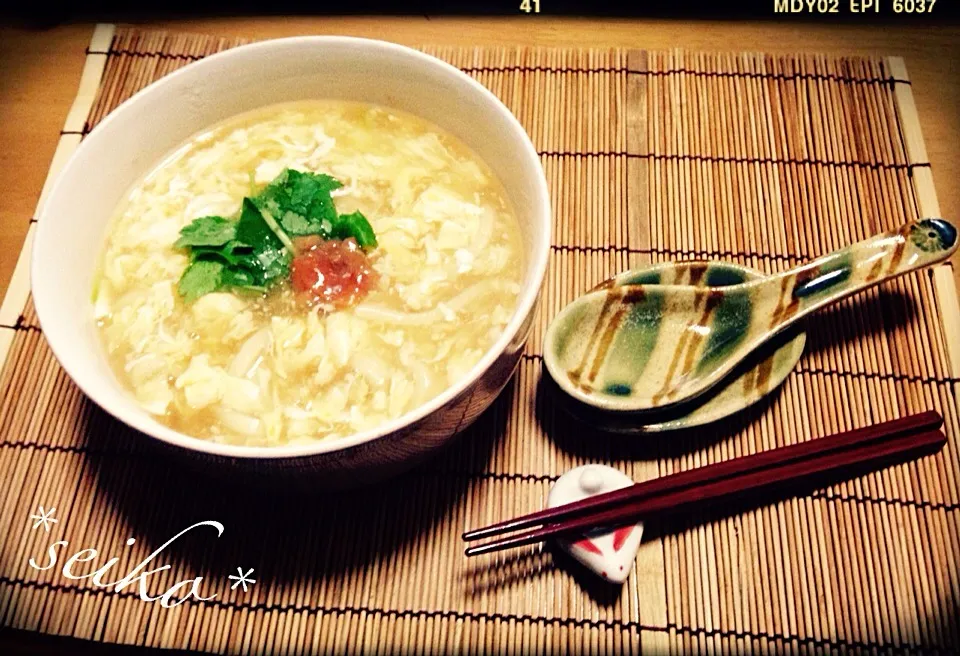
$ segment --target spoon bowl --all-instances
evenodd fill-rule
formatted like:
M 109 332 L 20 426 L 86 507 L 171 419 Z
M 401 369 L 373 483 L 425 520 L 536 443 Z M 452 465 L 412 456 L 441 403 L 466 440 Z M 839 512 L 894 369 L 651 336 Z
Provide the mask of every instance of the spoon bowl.
M 758 347 L 811 313 L 883 281 L 944 261 L 957 250 L 957 228 L 941 219 L 924 219 L 857 243 L 787 272 L 722 287 L 669 284 L 641 279 L 631 284 L 614 284 L 588 292 L 564 308 L 552 322 L 545 337 L 544 358 L 548 372 L 560 388 L 580 402 L 606 410 L 633 412 L 666 408 L 698 397 L 722 380 Z
M 785 331 L 757 350 L 723 381 L 695 399 L 660 410 L 632 412 L 607 412 L 567 397 L 561 406 L 564 411 L 590 426 L 610 433 L 636 435 L 680 430 L 712 423 L 740 412 L 760 401 L 780 386 L 800 360 L 806 344 L 806 334 L 799 325 Z M 745 266 L 725 261 L 680 261 L 661 263 L 624 272 L 599 285 L 596 289 L 629 284 L 687 284 L 699 286 L 724 287 L 762 278 L 765 274 Z M 545 380 L 551 392 L 558 393 L 556 383 L 548 375 Z

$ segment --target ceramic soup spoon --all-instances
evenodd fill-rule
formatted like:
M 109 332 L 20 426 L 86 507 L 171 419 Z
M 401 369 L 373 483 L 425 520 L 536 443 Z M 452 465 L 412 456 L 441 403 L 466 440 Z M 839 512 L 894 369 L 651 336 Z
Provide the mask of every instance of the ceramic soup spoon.
M 941 262 L 950 257 L 957 247 L 957 228 L 943 219 L 924 219 L 860 242 L 783 273 L 725 287 L 631 284 L 590 291 L 564 308 L 552 322 L 545 337 L 544 358 L 549 373 L 561 389 L 584 403 L 608 410 L 641 411 L 669 406 L 695 397 L 719 382 L 757 347 L 811 313 L 883 281 Z

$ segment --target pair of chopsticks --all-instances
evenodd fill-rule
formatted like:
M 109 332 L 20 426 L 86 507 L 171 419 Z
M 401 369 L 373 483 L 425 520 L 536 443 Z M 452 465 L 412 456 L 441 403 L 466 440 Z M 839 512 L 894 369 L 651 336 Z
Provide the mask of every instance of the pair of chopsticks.
M 514 535 L 467 548 L 465 554 L 471 556 L 542 542 L 549 537 L 579 534 L 598 528 L 614 528 L 635 523 L 663 513 L 678 513 L 694 510 L 699 506 L 788 487 L 851 468 L 874 468 L 905 457 L 918 457 L 936 452 L 945 444 L 946 438 L 940 430 L 943 420 L 938 412 L 929 411 L 870 426 L 666 476 L 463 533 L 463 539 L 468 542 L 521 531 Z

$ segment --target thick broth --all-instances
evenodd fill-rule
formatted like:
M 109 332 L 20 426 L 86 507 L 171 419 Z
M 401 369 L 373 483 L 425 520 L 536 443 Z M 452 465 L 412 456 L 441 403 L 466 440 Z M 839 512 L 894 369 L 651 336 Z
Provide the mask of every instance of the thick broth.
M 484 163 L 459 141 L 419 118 L 369 105 L 329 101 L 311 101 L 269 107 L 228 120 L 186 142 L 135 186 L 117 210 L 105 248 L 94 303 L 103 341 L 115 372 L 145 408 L 171 427 L 197 437 L 236 444 L 277 445 L 349 435 L 404 415 L 462 379 L 499 336 L 515 309 L 523 266 L 520 228 L 499 182 Z M 353 307 L 331 311 L 307 310 L 286 283 L 264 295 L 217 291 L 188 304 L 177 294 L 177 282 L 189 260 L 173 246 L 181 228 L 202 215 L 234 216 L 244 196 L 254 193 L 286 168 L 329 174 L 345 184 L 333 194 L 338 212 L 363 211 L 380 241 L 371 258 L 378 275 L 377 287 Z

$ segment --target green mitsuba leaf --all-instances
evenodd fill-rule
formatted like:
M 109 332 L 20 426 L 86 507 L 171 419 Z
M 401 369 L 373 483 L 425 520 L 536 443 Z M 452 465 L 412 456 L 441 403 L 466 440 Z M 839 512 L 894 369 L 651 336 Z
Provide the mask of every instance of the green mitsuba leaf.
M 178 291 L 187 302 L 192 302 L 201 296 L 217 291 L 222 283 L 223 263 L 209 260 L 200 260 L 191 263 L 184 272 L 178 284 Z
M 286 169 L 256 195 L 244 198 L 237 218 L 231 219 L 219 216 L 207 216 L 196 219 L 182 229 L 174 247 L 189 250 L 190 262 L 179 281 L 178 290 L 185 301 L 190 302 L 205 294 L 224 289 L 243 289 L 261 293 L 277 282 L 288 278 L 293 255 L 285 245 L 291 244 L 290 237 L 317 235 L 324 239 L 339 239 L 354 238 L 363 249 L 377 247 L 376 236 L 367 218 L 359 211 L 341 215 L 336 212 L 331 192 L 342 187 L 342 183 L 330 176 Z
M 194 247 L 214 247 L 223 246 L 235 238 L 236 226 L 235 222 L 220 216 L 207 216 L 196 219 L 180 230 L 180 237 L 174 244 L 175 248 Z
M 333 234 L 334 238 L 341 239 L 354 238 L 359 246 L 364 249 L 369 249 L 377 246 L 377 240 L 372 227 L 364 215 L 359 210 L 349 214 L 340 215 L 334 225 Z

